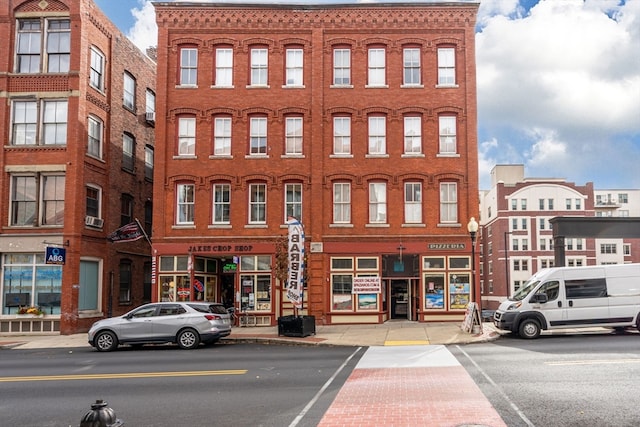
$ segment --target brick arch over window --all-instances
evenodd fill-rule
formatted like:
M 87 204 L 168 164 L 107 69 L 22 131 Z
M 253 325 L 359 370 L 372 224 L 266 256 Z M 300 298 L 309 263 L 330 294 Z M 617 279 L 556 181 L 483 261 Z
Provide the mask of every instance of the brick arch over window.
M 197 176 L 184 174 L 168 177 L 165 183 L 165 187 L 169 188 L 177 183 L 185 183 L 190 182 L 197 186 L 201 186 L 203 183 L 202 178 Z
M 432 115 L 432 110 L 427 108 L 414 106 L 409 107 L 401 108 L 397 110 L 397 114 L 401 116 L 408 115 L 421 115 L 425 117 L 428 117 Z
M 269 186 L 274 186 L 276 178 L 268 175 L 260 174 L 250 174 L 252 175 L 247 175 L 239 178 L 242 189 L 246 189 L 250 183 L 263 183 Z
M 356 185 L 361 185 L 362 181 L 361 177 L 358 177 L 354 175 L 348 174 L 331 174 L 333 175 L 328 175 L 324 177 L 323 184 L 326 188 L 330 188 L 334 182 L 349 182 Z
M 338 48 L 343 48 L 347 47 L 353 49 L 357 44 L 356 39 L 342 38 L 338 38 L 334 39 L 326 40 L 324 48 L 325 53 L 331 53 L 333 49 Z
M 233 39 L 229 38 L 216 38 L 214 39 L 210 39 L 205 41 L 205 46 L 212 48 L 223 45 L 226 46 L 230 46 L 234 49 L 235 49 L 239 48 L 239 44 L 238 40 Z
M 45 3 L 40 0 L 32 0 L 34 1 L 29 1 L 22 4 L 15 9 L 15 12 L 37 12 L 43 14 L 48 14 L 52 12 L 69 12 L 69 8 L 63 3 L 57 0 L 49 0 Z M 40 6 L 46 3 L 46 7 L 44 9 Z
M 178 48 L 182 46 L 191 46 L 199 48 L 204 48 L 204 41 L 197 38 L 192 38 L 186 37 L 184 38 L 172 39 L 169 48 L 172 52 L 176 52 Z
M 288 174 L 277 177 L 277 186 L 280 187 L 285 183 L 297 183 L 295 182 L 301 183 L 308 189 L 311 185 L 310 176 L 306 175 L 296 174 Z
M 278 45 L 279 48 L 282 52 L 286 47 L 293 46 L 301 46 L 305 52 L 311 51 L 311 45 L 310 41 L 305 39 L 299 38 L 286 38 L 288 39 L 281 40 Z
M 358 110 L 354 108 L 348 107 L 335 107 L 326 110 L 324 115 L 325 121 L 330 121 L 333 116 L 340 115 L 351 115 L 354 119 L 360 115 Z
M 215 175 L 210 175 L 203 178 L 203 181 L 211 185 L 215 183 L 228 183 L 235 186 L 239 186 L 239 181 L 238 177 L 232 175 L 218 174 L 213 174 Z
M 274 53 L 275 46 L 275 42 L 272 40 L 264 38 L 252 38 L 243 40 L 239 47 L 244 53 L 248 53 L 250 49 L 254 46 L 267 46 L 269 53 Z
M 362 110 L 362 114 L 363 116 L 367 116 L 373 114 L 380 114 L 390 116 L 393 114 L 393 110 L 389 108 L 380 106 L 373 106 L 371 107 L 367 107 Z
M 398 184 L 397 177 L 389 174 L 377 173 L 372 174 L 362 175 L 362 180 L 365 182 L 384 182 L 394 186 Z
M 244 119 L 248 118 L 250 116 L 261 115 L 265 115 L 269 118 L 273 118 L 275 115 L 274 110 L 266 108 L 260 107 L 251 107 L 253 108 L 248 108 L 240 111 L 240 116 Z
M 396 179 L 397 181 L 402 183 L 408 181 L 420 181 L 424 183 L 425 185 L 430 183 L 434 180 L 432 178 L 429 174 L 413 173 L 408 173 L 406 174 L 402 174 L 397 176 Z

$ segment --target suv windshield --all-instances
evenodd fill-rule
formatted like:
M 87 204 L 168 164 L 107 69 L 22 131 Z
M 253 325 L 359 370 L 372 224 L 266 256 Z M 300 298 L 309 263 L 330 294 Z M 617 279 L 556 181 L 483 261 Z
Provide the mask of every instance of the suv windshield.
M 524 283 L 521 288 L 517 291 L 509 298 L 507 299 L 514 301 L 520 301 L 524 299 L 530 292 L 531 290 L 537 286 L 540 282 L 539 280 L 533 280 Z

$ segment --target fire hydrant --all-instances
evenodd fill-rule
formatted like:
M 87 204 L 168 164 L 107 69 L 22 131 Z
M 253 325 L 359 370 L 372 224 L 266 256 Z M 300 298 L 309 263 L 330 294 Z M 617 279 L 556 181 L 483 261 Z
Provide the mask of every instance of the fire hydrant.
M 100 399 L 91 405 L 91 410 L 84 415 L 80 423 L 80 427 L 119 427 L 124 426 L 124 422 L 116 417 L 114 410 L 108 406 L 107 402 Z

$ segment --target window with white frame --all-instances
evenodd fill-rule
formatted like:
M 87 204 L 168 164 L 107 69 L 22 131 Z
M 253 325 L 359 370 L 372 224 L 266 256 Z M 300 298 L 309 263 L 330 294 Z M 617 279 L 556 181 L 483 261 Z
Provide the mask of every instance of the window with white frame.
M 576 241 L 576 250 L 583 250 L 583 243 L 584 239 L 580 238 L 577 238 Z
M 419 48 L 404 48 L 403 51 L 403 85 L 421 85 L 421 73 L 420 50 Z
M 421 117 L 410 116 L 412 117 L 404 117 L 404 154 L 420 154 L 422 145 L 422 136 L 421 129 L 422 131 L 421 121 Z
M 351 184 L 346 182 L 333 183 L 333 223 L 350 223 L 351 221 L 350 217 L 351 209 Z
M 600 244 L 600 253 L 603 254 L 616 254 L 617 252 L 617 245 L 615 244 Z
M 66 145 L 67 129 L 68 102 L 59 100 L 53 101 L 47 101 L 49 100 L 43 102 L 44 111 L 43 116 L 43 134 L 42 136 L 44 145 Z
M 438 85 L 447 86 L 455 85 L 455 48 L 438 48 L 437 52 L 438 62 Z
M 382 155 L 386 154 L 386 118 L 383 116 L 370 116 L 368 120 L 369 145 L 368 150 L 370 155 Z
M 290 218 L 288 217 L 293 217 L 301 221 L 302 221 L 302 184 L 298 183 L 289 183 L 285 185 L 285 202 L 284 223 Z
M 35 19 L 18 19 L 17 28 L 16 59 L 16 73 L 37 73 L 41 72 L 54 73 L 69 73 L 70 59 L 70 19 L 39 18 Z M 43 35 L 43 28 L 47 29 Z
M 216 48 L 215 81 L 215 86 L 220 87 L 233 87 L 233 50 L 230 48 Z
M 440 154 L 455 154 L 457 151 L 456 124 L 456 116 L 439 116 L 439 135 L 440 147 L 439 145 Z
M 527 230 L 528 228 L 528 222 L 527 218 L 521 218 L 521 226 L 522 230 Z
M 230 202 L 231 188 L 230 184 L 224 183 L 218 183 L 213 185 L 213 224 L 230 224 Z
M 539 243 L 540 249 L 541 250 L 546 250 L 546 240 L 544 239 L 540 239 Z
M 251 68 L 250 81 L 250 85 L 255 86 L 266 86 L 268 83 L 268 50 L 265 48 L 253 48 L 250 52 L 250 64 Z
M 458 219 L 457 185 L 457 183 L 451 182 L 440 183 L 440 219 L 441 223 L 457 223 Z
M 370 48 L 368 51 L 368 86 L 384 86 L 386 83 L 386 56 L 384 48 Z
M 155 114 L 156 108 L 156 98 L 155 94 L 151 89 L 147 88 L 145 92 L 145 113 L 151 113 Z
M 88 121 L 88 141 L 87 154 L 93 157 L 101 159 L 102 158 L 103 134 L 103 123 L 101 119 L 95 116 L 89 116 Z
M 154 147 L 150 145 L 145 145 L 145 179 L 151 181 L 153 180 L 154 166 Z
M 11 213 L 10 225 L 34 227 L 43 226 L 57 226 L 64 225 L 64 204 L 65 174 L 33 174 L 17 174 L 11 176 Z
M 548 199 L 548 208 L 549 210 L 553 210 L 554 208 L 554 199 L 550 199 L 552 198 Z
M 580 198 L 576 198 L 575 201 L 575 209 L 577 210 L 581 210 L 582 208 L 582 200 Z
M 623 244 L 623 255 L 628 256 L 632 255 L 631 254 L 631 245 L 629 244 Z
M 290 48 L 286 50 L 286 56 L 285 85 L 290 86 L 303 86 L 303 49 L 297 48 Z
M 136 102 L 135 98 L 136 88 L 136 83 L 135 79 L 132 75 L 127 72 L 124 73 L 123 94 L 123 103 L 124 107 L 132 111 L 135 111 Z
M 12 130 L 11 145 L 33 145 L 37 144 L 37 133 L 38 125 L 37 121 L 38 117 L 38 103 L 35 101 L 12 101 Z
M 178 123 L 178 156 L 195 156 L 196 132 L 196 119 L 193 117 L 180 117 Z
M 351 50 L 347 48 L 336 48 L 333 52 L 333 85 L 351 85 Z
M 127 133 L 123 133 L 123 143 L 122 154 L 123 152 L 122 161 L 122 169 L 131 172 L 134 170 L 135 164 L 135 138 L 131 135 Z
M 527 210 L 527 199 L 521 199 L 521 210 Z
M 242 274 L 240 276 L 240 299 L 243 310 L 256 311 L 264 311 L 269 312 L 272 308 L 271 269 L 272 261 L 270 255 L 244 255 L 240 257 L 240 270 Z
M 422 183 L 418 182 L 405 182 L 405 223 L 411 224 L 420 223 L 422 222 Z
M 539 229 L 541 230 L 545 230 L 546 223 L 546 219 L 544 218 L 539 218 Z
M 387 223 L 387 188 L 386 183 L 382 182 L 369 183 L 369 223 Z
M 11 145 L 65 145 L 67 136 L 68 104 L 67 100 L 44 100 L 39 103 L 36 101 L 12 101 L 12 124 Z M 41 117 L 41 127 L 38 126 L 38 118 Z M 42 114 L 39 114 L 38 105 L 42 110 Z
M 86 185 L 86 216 L 94 218 L 102 218 L 101 213 L 102 190 L 100 186 L 94 185 Z
M 302 117 L 287 117 L 285 120 L 285 155 L 303 155 L 303 121 Z
M 195 185 L 193 184 L 184 183 L 176 185 L 176 224 L 181 225 L 194 224 L 195 191 Z
M 183 86 L 197 86 L 198 55 L 198 48 L 186 47 L 180 49 L 180 80 L 179 84 Z
M 267 119 L 264 117 L 254 117 L 250 119 L 250 155 L 267 155 Z
M 260 183 L 255 183 L 249 185 L 249 224 L 266 224 L 266 184 Z
M 334 127 L 333 131 L 334 137 L 334 154 L 340 154 L 344 155 L 346 154 L 350 154 L 351 140 L 351 117 L 334 117 L 333 124 L 334 122 Z
M 518 228 L 518 222 L 517 218 L 512 218 L 511 221 L 511 229 L 513 230 L 517 230 Z
M 104 86 L 105 56 L 99 49 L 94 46 L 90 47 L 90 66 L 89 85 L 100 91 L 104 91 Z
M 214 156 L 230 156 L 231 154 L 232 119 L 229 117 L 216 117 L 214 121 Z

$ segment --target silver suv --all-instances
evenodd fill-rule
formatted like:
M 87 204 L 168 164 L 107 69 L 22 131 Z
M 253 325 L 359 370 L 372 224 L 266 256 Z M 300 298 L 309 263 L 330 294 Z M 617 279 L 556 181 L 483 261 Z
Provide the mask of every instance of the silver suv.
M 88 342 L 99 351 L 111 351 L 116 349 L 119 344 L 139 345 L 149 344 L 176 343 L 181 349 L 192 349 L 197 347 L 201 342 L 207 344 L 215 342 L 231 333 L 231 323 L 229 314 L 222 304 L 206 302 L 159 302 L 142 305 L 122 316 L 100 320 L 94 323 L 88 333 Z

